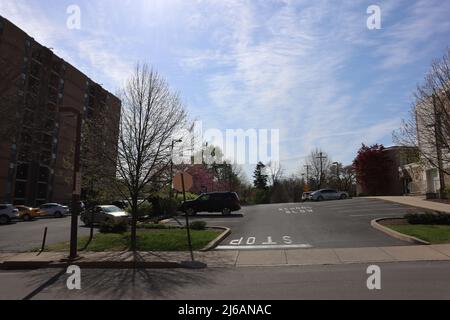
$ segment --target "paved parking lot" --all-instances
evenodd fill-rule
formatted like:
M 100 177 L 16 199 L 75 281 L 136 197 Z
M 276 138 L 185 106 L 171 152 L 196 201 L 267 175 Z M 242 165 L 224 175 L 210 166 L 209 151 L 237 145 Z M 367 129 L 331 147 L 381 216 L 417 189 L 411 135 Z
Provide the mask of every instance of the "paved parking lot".
M 241 211 L 228 217 L 224 217 L 220 214 L 201 214 L 190 219 L 207 221 L 209 226 L 225 226 L 232 229 L 232 234 L 224 240 L 217 250 L 274 249 L 333 248 L 347 248 L 389 246 L 407 245 L 407 243 L 391 238 L 370 226 L 370 221 L 378 217 L 401 216 L 405 214 L 408 207 L 401 205 L 374 199 L 352 199 L 343 201 L 335 201 L 315 203 L 283 204 L 265 205 L 246 207 Z M 43 219 L 30 222 L 20 222 L 5 226 L 0 226 L 0 252 L 27 251 L 41 246 L 44 229 L 48 226 L 48 233 L 47 244 L 69 241 L 70 237 L 70 217 L 59 219 Z M 79 223 L 79 235 L 88 235 L 90 230 Z M 179 219 L 184 223 L 184 218 Z
M 407 211 L 408 207 L 401 205 L 374 199 L 358 199 L 340 201 L 320 202 L 297 204 L 280 204 L 246 207 L 240 212 L 229 217 L 223 217 L 219 214 L 200 214 L 191 220 L 206 220 L 210 226 L 225 226 L 232 229 L 232 234 L 216 249 L 221 250 L 269 249 L 310 248 L 349 248 L 409 245 L 404 242 L 387 236 L 383 233 L 374 229 L 370 225 L 371 220 L 383 217 L 394 217 L 403 216 Z
M 18 252 L 27 251 L 41 247 L 45 227 L 48 227 L 47 244 L 51 244 L 68 241 L 70 240 L 70 217 L 58 218 L 43 218 L 28 222 L 18 222 L 8 225 L 0 226 L 0 252 Z M 79 221 L 79 235 L 89 235 L 91 229 L 84 227 L 83 223 Z

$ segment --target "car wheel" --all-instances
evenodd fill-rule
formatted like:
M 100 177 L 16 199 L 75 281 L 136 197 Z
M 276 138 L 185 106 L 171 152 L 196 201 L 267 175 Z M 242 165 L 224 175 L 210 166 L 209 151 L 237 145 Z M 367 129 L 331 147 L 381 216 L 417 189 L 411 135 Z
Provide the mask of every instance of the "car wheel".
M 231 210 L 229 208 L 225 208 L 222 210 L 222 214 L 225 216 L 231 215 Z
M 324 201 L 324 200 L 323 196 L 320 196 L 316 199 L 319 201 Z
M 341 195 L 340 199 L 343 200 L 347 199 L 347 195 L 343 194 L 344 195 Z
M 10 218 L 8 216 L 4 215 L 0 216 L 0 225 L 5 225 L 10 223 Z
M 189 216 L 193 216 L 197 214 L 196 213 L 194 209 L 190 208 L 186 210 L 186 214 Z
M 23 221 L 27 222 L 31 220 L 31 219 L 30 215 L 26 214 L 23 216 L 22 217 Z
M 54 216 L 57 218 L 62 218 L 62 213 L 58 211 L 59 212 L 55 212 Z

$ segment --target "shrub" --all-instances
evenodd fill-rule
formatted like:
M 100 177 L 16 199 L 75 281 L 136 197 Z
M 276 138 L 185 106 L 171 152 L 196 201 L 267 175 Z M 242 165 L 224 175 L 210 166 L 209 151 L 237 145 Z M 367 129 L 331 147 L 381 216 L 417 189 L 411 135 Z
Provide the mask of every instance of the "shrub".
M 144 223 L 144 224 L 139 225 L 138 228 L 152 230 L 157 230 L 162 229 L 160 230 L 169 229 L 172 227 L 167 225 L 161 224 Z
M 100 228 L 99 229 L 100 233 L 107 233 L 120 234 L 124 233 L 128 231 L 128 223 L 125 221 L 108 220 L 100 224 Z
M 147 201 L 145 201 L 138 206 L 137 215 L 138 218 L 146 217 L 151 216 L 154 214 L 152 204 Z M 128 206 L 125 210 L 125 211 L 131 215 L 132 213 L 131 207 Z
M 208 224 L 204 221 L 195 221 L 191 223 L 190 224 L 190 228 L 193 230 L 205 230 L 207 225 Z
M 411 224 L 415 225 L 419 224 L 428 225 L 450 225 L 450 214 L 446 213 L 436 212 L 427 211 L 429 212 L 421 213 L 410 213 L 406 215 L 405 214 L 405 219 Z
M 253 203 L 257 205 L 260 204 L 266 204 L 270 203 L 270 194 L 269 190 L 259 189 L 257 190 L 256 190 L 253 201 Z
M 179 207 L 180 203 L 177 199 L 171 199 L 165 198 L 167 199 L 161 199 L 160 203 L 161 205 L 162 214 L 165 216 L 171 216 L 176 215 L 177 211 Z

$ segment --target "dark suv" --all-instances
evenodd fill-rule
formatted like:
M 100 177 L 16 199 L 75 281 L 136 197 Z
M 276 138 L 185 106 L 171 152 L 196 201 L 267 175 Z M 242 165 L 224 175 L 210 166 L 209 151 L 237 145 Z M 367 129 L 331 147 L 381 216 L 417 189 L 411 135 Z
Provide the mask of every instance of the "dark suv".
M 190 215 L 194 215 L 199 212 L 220 212 L 224 215 L 230 215 L 232 212 L 241 210 L 240 202 L 239 198 L 237 194 L 233 192 L 227 192 L 223 193 L 218 192 L 212 193 L 203 194 L 194 200 L 184 202 L 179 210 Z

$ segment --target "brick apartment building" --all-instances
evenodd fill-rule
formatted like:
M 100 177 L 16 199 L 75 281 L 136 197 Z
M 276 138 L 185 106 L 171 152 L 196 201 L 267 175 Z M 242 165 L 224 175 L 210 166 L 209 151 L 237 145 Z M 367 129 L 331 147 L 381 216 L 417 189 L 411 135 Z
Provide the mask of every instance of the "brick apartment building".
M 104 119 L 107 133 L 116 138 L 104 140 L 108 142 L 90 140 L 88 148 L 85 142 L 82 146 L 82 153 L 88 154 L 85 150 L 90 149 L 89 156 L 93 161 L 101 161 L 101 157 L 93 152 L 96 143 L 110 143 L 105 147 L 113 153 L 117 151 L 117 138 L 119 127 L 121 104 L 120 100 L 68 63 L 54 54 L 50 49 L 41 45 L 14 24 L 0 16 L 0 130 L 0 158 L 0 202 L 37 206 L 47 202 L 70 203 L 73 186 L 73 169 L 76 134 L 76 116 L 62 112 L 61 108 L 69 107 L 79 111 L 84 121 L 88 119 Z M 110 165 L 109 174 L 114 175 L 116 169 Z

